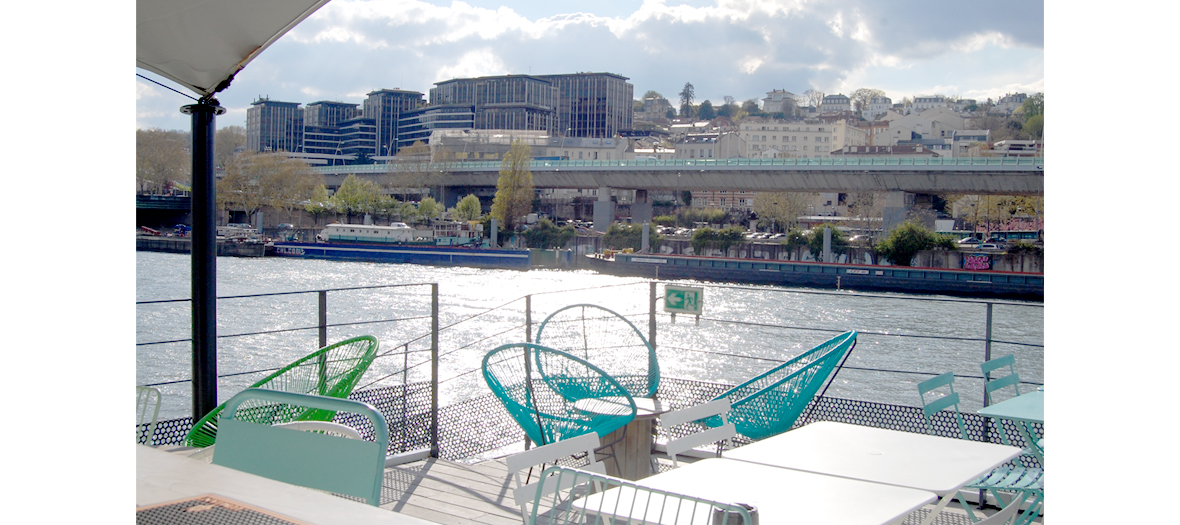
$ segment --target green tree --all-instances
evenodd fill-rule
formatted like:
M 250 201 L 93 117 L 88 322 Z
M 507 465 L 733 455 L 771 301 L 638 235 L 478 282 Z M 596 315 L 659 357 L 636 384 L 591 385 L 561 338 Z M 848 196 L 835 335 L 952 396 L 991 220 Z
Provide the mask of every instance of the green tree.
M 757 99 L 751 98 L 742 103 L 740 110 L 749 116 L 764 116 L 765 112 L 759 107 L 759 103 Z
M 479 220 L 482 214 L 481 204 L 478 198 L 473 194 L 469 194 L 458 202 L 455 208 L 455 215 L 456 219 L 466 221 L 472 221 Z
M 271 208 L 284 211 L 290 217 L 294 209 L 310 199 L 318 186 L 323 185 L 323 176 L 316 172 L 303 160 L 287 157 L 277 154 L 257 154 L 249 165 L 249 170 L 256 172 L 263 204 Z
M 312 216 L 317 226 L 319 225 L 323 217 L 334 212 L 334 207 L 329 196 L 325 185 L 321 183 L 313 189 L 311 195 L 304 206 L 304 210 Z
M 744 233 L 742 229 L 737 227 L 731 227 L 720 230 L 709 228 L 702 228 L 698 229 L 694 232 L 690 242 L 695 254 L 700 254 L 706 249 L 710 248 L 719 250 L 724 255 L 728 254 L 728 250 L 732 247 L 742 242 Z
M 642 99 L 654 98 L 661 99 L 665 98 L 664 96 L 657 92 L 653 90 L 649 90 L 643 94 Z
M 908 221 L 894 229 L 886 239 L 876 245 L 876 251 L 892 264 L 902 266 L 910 266 L 914 257 L 922 250 L 928 250 L 938 247 L 955 247 L 952 237 L 936 235 L 922 225 L 912 221 Z
M 794 228 L 787 233 L 786 238 L 780 244 L 788 250 L 793 260 L 799 260 L 801 257 L 800 251 L 809 244 L 809 236 L 802 231 Z
M 531 212 L 535 194 L 532 174 L 530 170 L 531 154 L 531 147 L 522 140 L 515 140 L 502 160 L 496 192 L 491 209 L 491 215 L 504 225 L 505 231 L 513 231 L 520 224 L 520 219 Z
M 562 249 L 576 234 L 576 230 L 571 224 L 559 227 L 546 218 L 541 218 L 535 225 L 525 230 L 522 234 L 527 247 L 543 249 Z
M 616 250 L 632 249 L 634 251 L 640 251 L 642 248 L 642 225 L 624 225 L 613 222 L 608 228 L 602 239 L 602 243 L 605 248 Z M 663 237 L 652 230 L 649 233 L 649 245 L 653 247 L 657 246 L 663 241 Z
M 697 109 L 700 118 L 706 120 L 710 120 L 714 119 L 717 115 L 716 111 L 712 104 L 709 100 L 705 100 Z
M 351 173 L 343 182 L 331 199 L 339 212 L 343 212 L 346 216 L 346 221 L 351 223 L 352 215 L 362 215 L 373 212 L 380 196 L 380 191 L 377 185 L 372 180 L 362 179 Z
M 822 258 L 823 248 L 824 228 L 831 228 L 831 241 L 830 248 L 833 255 L 840 255 L 846 253 L 848 242 L 846 235 L 833 224 L 829 223 L 825 223 L 812 228 L 812 233 L 808 241 L 808 249 L 814 259 L 819 260 Z
M 1026 119 L 1044 114 L 1044 92 L 1039 92 L 1026 98 L 1022 104 L 1021 109 L 1024 114 Z
M 1038 140 L 1043 137 L 1044 119 L 1043 114 L 1038 114 L 1031 117 L 1027 118 L 1023 126 L 1023 131 L 1033 140 Z
M 680 97 L 680 116 L 684 118 L 692 118 L 693 116 L 694 86 L 687 81 L 679 95 Z
M 418 203 L 417 208 L 418 215 L 425 221 L 432 219 L 438 218 L 443 210 L 443 207 L 430 196 L 425 197 Z

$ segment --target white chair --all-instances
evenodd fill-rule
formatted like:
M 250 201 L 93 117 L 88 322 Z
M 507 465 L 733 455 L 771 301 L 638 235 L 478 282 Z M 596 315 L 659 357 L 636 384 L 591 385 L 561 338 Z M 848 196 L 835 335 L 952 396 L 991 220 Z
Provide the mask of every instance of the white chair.
M 161 394 L 158 389 L 151 387 L 137 386 L 137 433 L 136 438 L 138 443 L 144 435 L 144 445 L 153 446 L 154 433 L 158 422 L 158 415 L 161 402 Z M 146 429 L 142 428 L 147 425 Z
M 638 483 L 556 465 L 544 471 L 545 478 L 562 487 L 581 487 L 593 482 L 598 489 L 592 494 L 585 494 L 573 489 L 561 489 L 549 494 L 534 492 L 534 511 L 526 517 L 526 525 L 607 524 L 623 523 L 646 524 L 672 523 L 694 525 L 752 525 L 755 511 L 753 507 L 737 503 L 724 502 L 648 487 Z
M 667 430 L 673 427 L 712 417 L 717 417 L 721 419 L 721 426 L 709 428 L 675 439 L 670 439 L 666 446 L 667 455 L 672 459 L 674 469 L 678 465 L 677 455 L 707 444 L 719 443 L 716 456 L 721 457 L 721 449 L 725 441 L 735 437 L 737 433 L 735 425 L 729 422 L 726 415 L 730 409 L 730 400 L 726 397 L 705 403 L 660 415 L 660 423 Z
M 554 465 L 561 459 L 584 454 L 587 459 L 587 464 L 576 469 L 606 475 L 605 465 L 596 459 L 594 451 L 599 445 L 600 437 L 595 433 L 589 433 L 531 449 L 508 457 L 506 462 L 515 484 L 513 495 L 515 503 L 520 506 L 524 522 L 529 523 L 530 510 L 525 506 L 534 502 L 539 498 L 571 487 L 571 485 L 557 483 L 555 478 L 545 479 L 541 473 L 545 470 L 545 465 Z M 532 481 L 532 469 L 538 465 L 536 481 Z

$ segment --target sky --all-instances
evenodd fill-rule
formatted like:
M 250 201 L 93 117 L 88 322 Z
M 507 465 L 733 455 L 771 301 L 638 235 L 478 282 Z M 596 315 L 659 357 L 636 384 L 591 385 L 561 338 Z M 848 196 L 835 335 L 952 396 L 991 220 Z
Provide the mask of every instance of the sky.
M 260 97 L 305 104 L 322 100 L 361 103 L 368 92 L 391 87 L 428 93 L 434 83 L 457 78 L 517 74 L 613 73 L 628 77 L 637 99 L 652 89 L 679 106 L 679 94 L 687 83 L 693 84 L 696 102 L 761 99 L 771 90 L 784 89 L 798 95 L 807 90 L 849 94 L 859 88 L 881 89 L 897 103 L 904 97 L 938 94 L 983 100 L 1018 92 L 1033 93 L 1045 91 L 1045 22 L 1043 2 L 1002 1 L 974 4 L 941 1 L 795 0 L 569 0 L 497 2 L 486 0 L 332 0 L 252 61 L 218 97 L 228 113 L 218 118 L 218 126 L 245 125 L 246 108 Z M 136 76 L 136 128 L 189 129 L 189 120 L 177 109 L 191 100 Z M 138 68 L 135 72 L 174 88 L 178 85 Z

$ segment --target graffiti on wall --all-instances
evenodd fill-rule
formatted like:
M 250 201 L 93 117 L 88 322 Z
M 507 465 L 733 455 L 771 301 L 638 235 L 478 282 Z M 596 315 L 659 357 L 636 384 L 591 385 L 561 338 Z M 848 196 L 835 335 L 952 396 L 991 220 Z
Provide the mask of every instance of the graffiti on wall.
M 991 270 L 991 256 L 987 254 L 965 254 L 963 261 L 963 268 L 967 270 Z

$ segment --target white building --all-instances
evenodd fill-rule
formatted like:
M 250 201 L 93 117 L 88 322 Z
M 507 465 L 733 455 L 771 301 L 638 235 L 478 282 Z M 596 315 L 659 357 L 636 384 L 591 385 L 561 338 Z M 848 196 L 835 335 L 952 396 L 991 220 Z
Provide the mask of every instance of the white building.
M 940 95 L 935 95 L 933 96 L 919 96 L 915 97 L 911 110 L 914 112 L 922 112 L 928 109 L 939 108 L 943 108 L 947 107 L 947 103 L 946 98 Z
M 785 112 L 797 106 L 795 95 L 785 90 L 774 90 L 767 93 L 767 97 L 763 99 L 762 110 L 767 113 Z
M 835 95 L 826 95 L 822 100 L 820 110 L 821 113 L 837 112 L 842 111 L 852 111 L 851 101 L 848 97 L 842 94 L 837 94 Z
M 764 157 L 768 155 L 778 155 L 770 158 L 825 158 L 832 151 L 838 150 L 847 145 L 866 145 L 868 141 L 868 133 L 864 130 L 848 125 L 845 120 L 832 124 L 826 124 L 814 121 L 792 122 L 780 120 L 746 120 L 741 125 L 741 138 L 747 141 L 751 157 Z
M 887 97 L 872 97 L 869 101 L 868 108 L 862 112 L 862 118 L 870 121 L 877 120 L 884 116 L 893 106 L 892 100 Z

